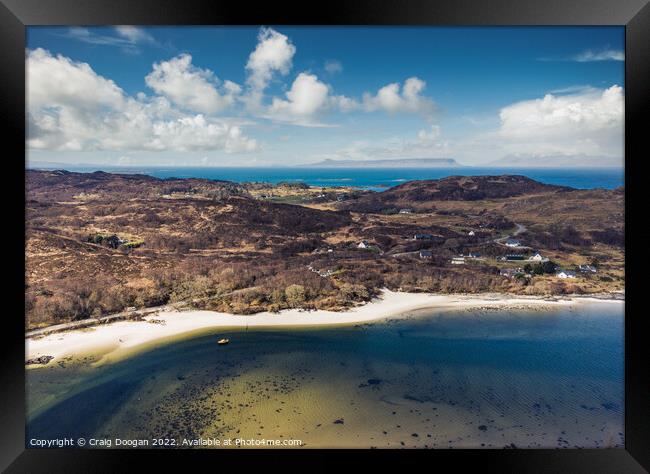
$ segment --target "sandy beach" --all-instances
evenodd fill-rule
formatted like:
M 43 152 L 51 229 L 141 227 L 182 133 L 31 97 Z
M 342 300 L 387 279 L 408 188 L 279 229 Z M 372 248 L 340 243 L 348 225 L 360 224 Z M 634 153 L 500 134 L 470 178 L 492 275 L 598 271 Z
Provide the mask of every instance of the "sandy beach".
M 157 345 L 215 330 L 220 328 L 293 327 L 347 325 L 372 322 L 388 318 L 405 317 L 410 312 L 425 309 L 445 311 L 452 310 L 466 310 L 517 309 L 534 310 L 593 302 L 624 304 L 621 300 L 584 297 L 545 298 L 494 294 L 470 295 L 439 295 L 395 292 L 383 289 L 382 295 L 368 303 L 343 312 L 323 311 L 286 310 L 279 313 L 264 312 L 251 315 L 236 315 L 211 311 L 162 311 L 138 321 L 121 321 L 89 328 L 79 329 L 26 339 L 26 360 L 43 356 L 52 356 L 55 360 L 65 358 L 78 358 L 91 356 L 97 364 L 113 361 Z

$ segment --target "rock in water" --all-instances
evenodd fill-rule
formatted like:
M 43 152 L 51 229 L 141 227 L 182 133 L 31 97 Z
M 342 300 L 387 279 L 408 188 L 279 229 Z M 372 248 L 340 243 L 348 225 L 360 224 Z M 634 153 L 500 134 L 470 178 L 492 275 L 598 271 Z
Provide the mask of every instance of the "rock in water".
M 29 359 L 25 362 L 25 365 L 45 365 L 49 363 L 49 361 L 53 359 L 54 357 L 49 355 L 46 355 L 35 358 Z

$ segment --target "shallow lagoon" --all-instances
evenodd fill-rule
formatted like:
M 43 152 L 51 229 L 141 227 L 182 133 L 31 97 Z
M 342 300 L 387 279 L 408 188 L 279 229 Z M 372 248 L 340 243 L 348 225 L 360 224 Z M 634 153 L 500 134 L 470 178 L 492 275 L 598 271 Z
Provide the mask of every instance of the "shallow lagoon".
M 450 312 L 419 311 L 408 318 L 355 326 L 317 329 L 284 329 L 221 331 L 160 347 L 116 363 L 95 368 L 89 363 L 55 363 L 28 372 L 28 438 L 93 437 L 142 439 L 163 438 L 184 439 L 209 438 L 300 439 L 305 447 L 396 447 L 477 448 L 528 447 L 553 448 L 623 447 L 623 303 L 584 303 L 560 309 L 515 313 L 501 310 Z M 226 346 L 217 346 L 216 338 L 227 333 L 232 342 Z

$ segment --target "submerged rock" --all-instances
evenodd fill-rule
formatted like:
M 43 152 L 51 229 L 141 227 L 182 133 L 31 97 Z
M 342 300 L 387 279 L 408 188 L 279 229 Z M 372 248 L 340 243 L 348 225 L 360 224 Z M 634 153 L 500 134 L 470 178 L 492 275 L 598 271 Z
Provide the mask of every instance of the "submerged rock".
M 25 365 L 45 365 L 49 363 L 54 357 L 55 356 L 46 355 L 35 358 L 29 359 L 25 362 Z

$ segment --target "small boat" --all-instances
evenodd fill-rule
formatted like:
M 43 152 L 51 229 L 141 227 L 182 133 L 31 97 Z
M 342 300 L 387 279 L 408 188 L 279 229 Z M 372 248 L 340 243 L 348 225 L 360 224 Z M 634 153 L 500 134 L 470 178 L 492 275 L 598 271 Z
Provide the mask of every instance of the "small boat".
M 225 338 L 223 338 L 217 341 L 218 346 L 219 345 L 225 345 L 229 343 L 230 342 L 229 339 Z

